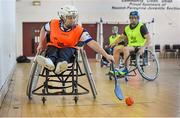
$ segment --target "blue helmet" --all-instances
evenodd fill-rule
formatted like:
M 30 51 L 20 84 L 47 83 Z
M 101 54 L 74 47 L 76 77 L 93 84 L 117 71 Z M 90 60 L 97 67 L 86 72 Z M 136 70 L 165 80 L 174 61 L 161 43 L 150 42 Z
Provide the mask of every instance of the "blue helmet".
M 132 16 L 137 16 L 139 19 L 139 15 L 138 11 L 131 11 L 129 15 L 129 17 Z

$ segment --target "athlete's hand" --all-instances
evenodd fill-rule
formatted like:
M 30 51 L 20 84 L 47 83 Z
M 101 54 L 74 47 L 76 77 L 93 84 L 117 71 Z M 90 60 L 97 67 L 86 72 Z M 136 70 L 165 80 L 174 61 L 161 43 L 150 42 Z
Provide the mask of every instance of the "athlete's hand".
M 145 47 L 141 47 L 138 52 L 141 54 L 143 54 L 145 49 Z
M 106 56 L 106 60 L 107 58 L 108 62 L 112 63 L 110 62 L 114 62 L 114 57 L 111 55 L 107 54 Z
M 37 52 L 38 54 L 42 52 L 43 51 L 43 47 L 40 43 L 37 48 Z

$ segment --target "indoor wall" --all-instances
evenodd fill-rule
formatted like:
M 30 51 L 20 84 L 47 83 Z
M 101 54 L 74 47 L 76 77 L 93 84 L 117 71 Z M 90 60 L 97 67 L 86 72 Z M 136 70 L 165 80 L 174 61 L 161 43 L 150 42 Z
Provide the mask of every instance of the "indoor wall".
M 161 44 L 162 46 L 166 44 L 180 44 L 180 40 L 178 39 L 180 30 L 180 25 L 178 22 L 180 19 L 180 8 L 179 10 L 180 5 L 180 1 L 178 0 L 174 0 L 171 2 L 163 2 L 160 0 L 154 2 L 150 2 L 144 1 L 143 5 L 140 6 L 148 8 L 146 9 L 142 9 L 138 6 L 139 2 L 122 2 L 122 0 L 41 0 L 41 5 L 39 6 L 33 6 L 32 4 L 32 0 L 18 0 L 16 3 L 16 10 L 17 16 L 16 14 L 17 32 L 17 43 L 18 47 L 17 52 L 19 55 L 22 54 L 22 23 L 25 22 L 47 22 L 51 20 L 53 18 L 58 18 L 57 13 L 61 6 L 66 5 L 64 4 L 69 4 L 73 5 L 77 7 L 79 11 L 79 22 L 83 24 L 94 23 L 95 23 L 99 22 L 101 17 L 103 19 L 103 23 L 124 24 L 130 23 L 129 22 L 128 16 L 130 11 L 134 10 L 138 10 L 140 14 L 140 21 L 146 23 L 152 38 L 152 45 L 157 44 Z M 112 9 L 112 7 L 119 7 L 119 9 Z M 154 9 L 148 9 L 150 7 L 154 7 Z M 172 9 L 167 9 L 167 7 L 172 7 Z M 122 7 L 131 7 L 125 9 Z M 150 22 L 154 19 L 154 23 Z M 158 8 L 157 5 L 161 5 Z M 162 7 L 165 9 L 160 9 Z M 136 5 L 132 5 L 132 3 L 134 4 Z

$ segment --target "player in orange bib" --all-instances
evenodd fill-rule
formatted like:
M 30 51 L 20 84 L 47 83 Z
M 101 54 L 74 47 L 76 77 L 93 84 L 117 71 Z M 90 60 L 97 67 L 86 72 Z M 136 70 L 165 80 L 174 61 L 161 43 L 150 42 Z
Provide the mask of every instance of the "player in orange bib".
M 49 33 L 50 35 L 50 40 L 47 44 L 47 46 L 46 57 L 39 55 L 37 57 L 37 61 L 41 66 L 45 67 L 50 70 L 54 70 L 56 74 L 59 74 L 64 71 L 68 68 L 68 64 L 76 49 L 76 47 L 79 42 L 83 45 L 87 44 L 90 47 L 95 51 L 101 54 L 109 61 L 114 61 L 114 57 L 110 55 L 105 52 L 99 45 L 95 40 L 93 40 L 89 33 L 82 26 L 78 25 L 78 13 L 77 9 L 73 6 L 69 5 L 66 5 L 62 7 L 58 13 L 60 19 L 53 19 L 42 27 L 40 33 L 40 40 L 39 44 L 37 48 L 37 53 L 40 53 L 43 49 L 43 44 L 45 41 L 46 34 Z

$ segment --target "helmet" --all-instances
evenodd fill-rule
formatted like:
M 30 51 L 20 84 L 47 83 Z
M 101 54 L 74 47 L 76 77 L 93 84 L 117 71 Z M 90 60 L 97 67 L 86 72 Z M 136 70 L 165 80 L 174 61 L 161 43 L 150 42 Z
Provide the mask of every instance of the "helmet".
M 62 7 L 58 12 L 58 14 L 61 20 L 63 20 L 63 22 L 66 22 L 66 17 L 68 16 L 72 16 L 75 20 L 77 25 L 78 19 L 78 11 L 74 6 L 68 5 L 66 5 Z
M 130 16 L 134 16 L 138 17 L 139 20 L 139 15 L 138 11 L 131 11 L 129 15 L 130 18 Z
M 113 26 L 112 28 L 112 32 L 113 34 L 117 34 L 118 32 L 118 26 Z

